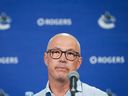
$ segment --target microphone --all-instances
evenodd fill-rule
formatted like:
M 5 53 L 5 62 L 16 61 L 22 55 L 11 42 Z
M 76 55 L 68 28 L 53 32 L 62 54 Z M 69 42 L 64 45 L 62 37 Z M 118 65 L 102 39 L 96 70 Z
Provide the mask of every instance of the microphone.
M 75 96 L 75 94 L 77 91 L 77 82 L 79 78 L 79 73 L 75 71 L 70 72 L 68 75 L 69 80 L 70 78 L 70 87 L 71 95 L 74 96 Z

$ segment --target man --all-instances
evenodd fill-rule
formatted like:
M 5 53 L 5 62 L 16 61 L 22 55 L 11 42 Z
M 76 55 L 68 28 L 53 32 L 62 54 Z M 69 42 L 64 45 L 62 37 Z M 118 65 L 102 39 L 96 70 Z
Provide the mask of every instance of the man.
M 44 60 L 48 70 L 48 82 L 46 88 L 33 96 L 71 96 L 70 87 L 70 79 L 69 81 L 67 74 L 73 71 L 77 71 L 79 68 L 82 62 L 81 51 L 79 41 L 73 36 L 69 34 L 65 33 L 59 33 L 50 39 L 48 43 L 47 50 L 44 55 Z M 76 96 L 108 96 L 106 93 L 96 88 L 81 82 L 79 79 L 77 82 L 77 91 Z

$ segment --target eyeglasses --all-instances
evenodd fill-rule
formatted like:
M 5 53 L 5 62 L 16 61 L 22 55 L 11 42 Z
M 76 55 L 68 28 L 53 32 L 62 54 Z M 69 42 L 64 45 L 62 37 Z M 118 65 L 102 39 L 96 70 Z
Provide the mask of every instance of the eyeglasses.
M 62 55 L 64 53 L 67 60 L 72 61 L 73 61 L 78 57 L 80 57 L 80 54 L 78 52 L 71 50 L 63 51 L 59 49 L 51 49 L 46 52 L 49 53 L 51 57 L 51 58 L 55 59 L 59 59 Z

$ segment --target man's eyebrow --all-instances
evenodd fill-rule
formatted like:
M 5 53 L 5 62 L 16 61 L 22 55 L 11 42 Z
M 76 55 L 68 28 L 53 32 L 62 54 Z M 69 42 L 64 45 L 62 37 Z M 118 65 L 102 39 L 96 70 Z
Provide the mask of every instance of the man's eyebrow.
M 66 50 L 62 50 L 62 49 L 58 47 L 55 47 L 47 50 L 56 49 L 58 49 L 64 51 L 74 51 L 79 53 L 79 52 L 71 48 Z
M 46 49 L 48 50 L 46 51 L 53 49 L 60 49 L 61 51 L 61 48 L 55 47 L 53 48 Z
M 65 51 L 73 51 L 78 52 L 76 50 L 72 49 L 68 49 Z

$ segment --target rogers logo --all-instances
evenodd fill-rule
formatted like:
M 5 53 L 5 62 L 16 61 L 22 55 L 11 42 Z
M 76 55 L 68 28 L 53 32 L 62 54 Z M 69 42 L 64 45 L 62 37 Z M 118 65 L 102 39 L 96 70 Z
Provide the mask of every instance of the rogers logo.
M 19 62 L 19 61 L 18 57 L 0 57 L 0 64 L 18 64 Z
M 93 64 L 121 64 L 125 63 L 125 59 L 124 56 L 102 56 L 104 57 L 100 56 L 91 56 L 89 59 L 90 63 Z
M 68 26 L 72 25 L 72 21 L 71 18 L 38 18 L 37 21 L 37 25 L 40 26 L 66 26 L 64 25 Z

